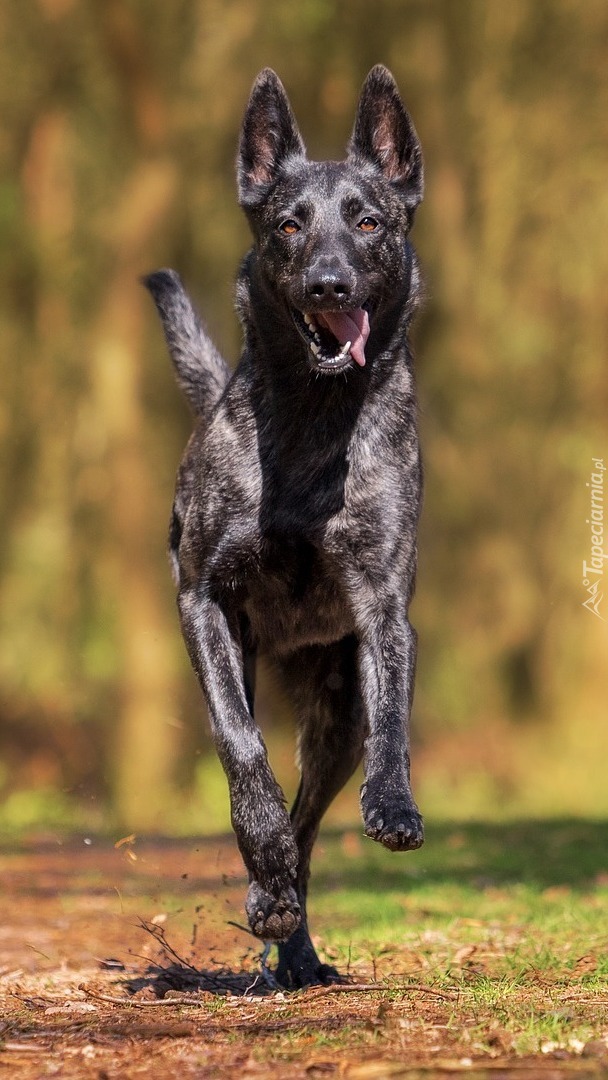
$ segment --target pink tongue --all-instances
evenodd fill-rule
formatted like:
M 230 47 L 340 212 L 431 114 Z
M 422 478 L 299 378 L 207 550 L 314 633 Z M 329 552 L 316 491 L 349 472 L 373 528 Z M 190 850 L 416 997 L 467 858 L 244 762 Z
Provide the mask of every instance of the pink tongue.
M 365 347 L 370 331 L 369 319 L 368 314 L 362 307 L 345 312 L 331 312 L 315 313 L 314 318 L 319 325 L 329 330 L 342 346 L 350 342 L 350 355 L 362 368 L 365 364 Z

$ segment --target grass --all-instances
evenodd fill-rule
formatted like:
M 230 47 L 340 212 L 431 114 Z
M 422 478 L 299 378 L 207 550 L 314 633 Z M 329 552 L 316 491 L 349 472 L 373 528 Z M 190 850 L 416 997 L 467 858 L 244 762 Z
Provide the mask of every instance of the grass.
M 392 1001 L 402 1000 L 410 982 L 423 982 L 433 989 L 457 994 L 446 1027 L 477 1053 L 494 1053 L 498 1047 L 515 1054 L 582 1050 L 585 1045 L 608 1034 L 608 823 L 566 820 L 556 821 L 458 825 L 430 824 L 424 849 L 410 856 L 391 855 L 354 832 L 324 836 L 311 890 L 312 923 L 321 929 L 326 953 L 340 967 L 360 977 L 372 977 L 395 987 Z

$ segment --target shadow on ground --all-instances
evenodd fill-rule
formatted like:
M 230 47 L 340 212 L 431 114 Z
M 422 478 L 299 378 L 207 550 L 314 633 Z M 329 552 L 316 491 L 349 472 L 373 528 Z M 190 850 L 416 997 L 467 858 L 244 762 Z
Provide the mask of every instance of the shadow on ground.
M 313 871 L 316 885 L 329 888 L 338 880 L 341 888 L 361 888 L 390 889 L 402 887 L 404 875 L 431 885 L 468 885 L 474 887 L 520 883 L 541 889 L 563 886 L 583 890 L 594 884 L 608 884 L 608 821 L 573 819 L 531 820 L 496 823 L 447 823 L 427 822 L 425 845 L 419 852 L 407 854 L 386 852 L 366 838 L 362 838 L 360 851 L 355 858 L 348 858 L 348 844 L 340 843 L 340 834 L 328 832 L 324 838 L 328 847 L 335 844 L 346 853 L 322 861 Z
M 143 974 L 121 980 L 121 984 L 130 994 L 137 994 L 143 991 L 149 991 L 155 998 L 162 999 L 171 992 L 187 994 L 200 993 L 222 996 L 228 994 L 240 996 L 245 995 L 262 996 L 273 992 L 278 988 L 259 972 L 255 973 L 224 968 L 215 970 L 200 969 L 176 962 L 164 967 L 153 965 Z

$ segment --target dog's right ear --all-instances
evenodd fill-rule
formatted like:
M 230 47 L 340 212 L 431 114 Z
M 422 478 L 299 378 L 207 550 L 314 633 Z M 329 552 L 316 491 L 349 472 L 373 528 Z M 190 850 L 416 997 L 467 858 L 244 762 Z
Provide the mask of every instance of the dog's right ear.
M 288 158 L 305 156 L 305 147 L 283 85 L 274 71 L 266 67 L 257 77 L 253 85 L 243 122 L 237 162 L 237 172 L 239 203 L 245 208 L 253 208 L 264 199 Z

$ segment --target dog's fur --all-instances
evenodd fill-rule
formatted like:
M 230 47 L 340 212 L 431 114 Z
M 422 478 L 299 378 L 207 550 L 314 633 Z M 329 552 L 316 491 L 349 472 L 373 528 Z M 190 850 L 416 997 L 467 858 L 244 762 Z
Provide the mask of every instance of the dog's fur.
M 262 939 L 279 942 L 278 981 L 290 988 L 335 980 L 339 974 L 319 961 L 306 928 L 306 896 L 311 852 L 322 815 L 364 757 L 361 803 L 366 834 L 392 850 L 416 849 L 423 841 L 422 823 L 409 786 L 409 729 L 417 640 L 407 614 L 414 587 L 421 479 L 412 360 L 406 334 L 420 294 L 418 265 L 408 234 L 423 191 L 422 155 L 416 134 L 390 72 L 377 65 L 364 84 L 345 162 L 309 162 L 283 86 L 269 68 L 256 79 L 244 118 L 238 160 L 239 199 L 253 229 L 254 245 L 242 264 L 236 293 L 245 340 L 241 362 L 232 376 L 203 329 L 175 272 L 163 269 L 145 279 L 160 313 L 178 378 L 199 419 L 179 470 L 170 539 L 184 638 L 207 701 L 213 733 L 229 785 L 233 826 L 251 880 L 245 905 L 252 931 Z M 255 659 L 258 648 L 273 660 L 293 701 L 299 725 L 300 786 L 290 817 L 253 715 Z M 367 344 L 354 345 L 327 331 L 324 312 L 334 328 L 344 315 L 371 327 Z M 317 355 L 310 348 L 316 328 Z

